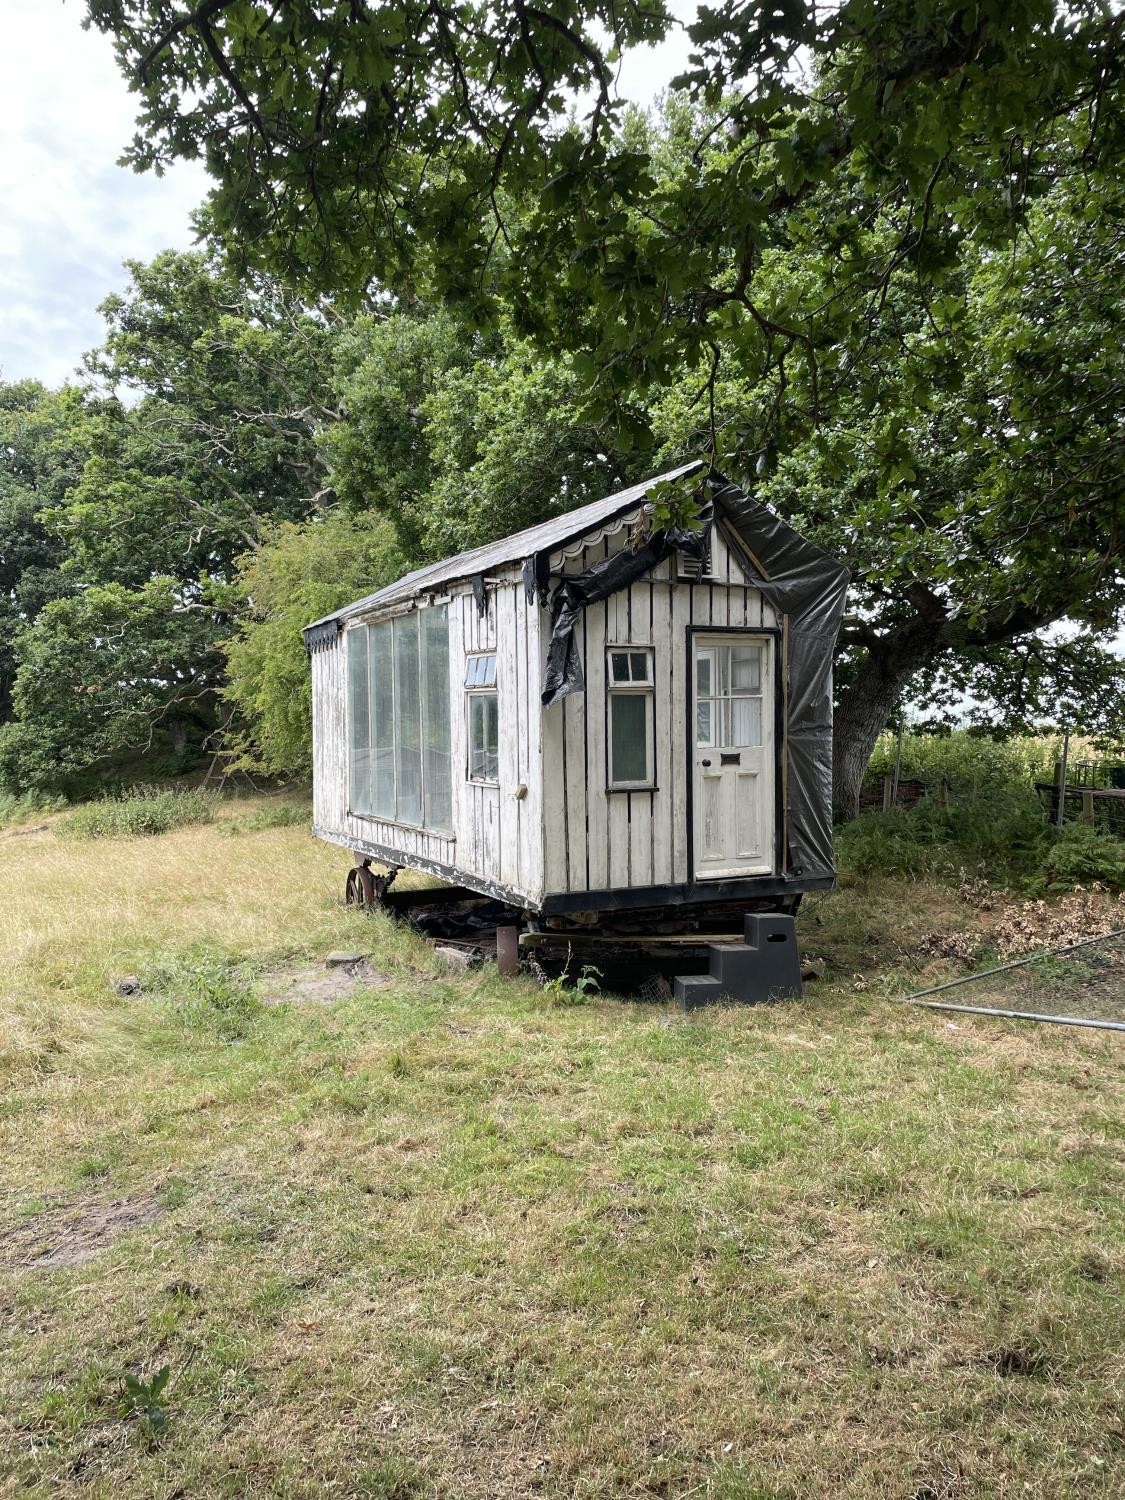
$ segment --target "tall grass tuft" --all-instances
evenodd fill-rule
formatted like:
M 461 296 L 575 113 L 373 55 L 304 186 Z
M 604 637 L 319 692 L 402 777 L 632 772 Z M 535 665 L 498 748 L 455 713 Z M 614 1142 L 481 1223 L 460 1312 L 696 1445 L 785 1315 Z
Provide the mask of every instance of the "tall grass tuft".
M 54 831 L 63 837 L 77 839 L 120 838 L 154 836 L 185 826 L 211 823 L 220 801 L 218 793 L 199 788 L 162 788 L 137 786 L 120 795 L 80 805 L 57 821 Z

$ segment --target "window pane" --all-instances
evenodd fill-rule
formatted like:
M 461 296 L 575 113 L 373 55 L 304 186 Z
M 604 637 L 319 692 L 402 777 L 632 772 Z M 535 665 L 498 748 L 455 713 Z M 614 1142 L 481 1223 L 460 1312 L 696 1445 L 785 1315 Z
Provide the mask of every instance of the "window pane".
M 495 693 L 485 696 L 485 754 L 486 774 L 489 779 L 498 779 L 498 698 Z
M 700 700 L 697 704 L 697 743 L 701 746 L 710 746 L 715 743 L 713 729 L 715 703 L 711 700 Z
M 648 781 L 647 725 L 651 695 L 644 693 L 617 693 L 610 696 L 611 738 L 610 780 L 612 784 Z
M 418 615 L 414 613 L 394 620 L 394 671 L 395 711 L 394 722 L 395 766 L 398 821 L 420 824 L 423 817 L 421 771 L 421 722 L 419 680 L 419 644 Z
M 392 622 L 382 622 L 368 627 L 369 674 L 373 727 L 373 792 L 370 810 L 378 816 L 393 820 L 396 814 L 394 747 L 394 679 Z
M 452 826 L 452 803 L 450 689 L 447 613 L 445 606 L 425 608 L 420 613 L 422 655 L 423 783 L 426 827 L 447 832 Z
M 731 702 L 732 734 L 730 744 L 735 747 L 746 747 L 757 746 L 762 743 L 761 727 L 762 709 L 760 698 L 733 698 Z
M 616 683 L 629 681 L 629 657 L 627 652 L 614 652 L 610 653 L 611 681 Z
M 483 680 L 485 686 L 494 686 L 496 681 L 496 656 L 492 654 L 483 658 L 484 673 Z
M 648 682 L 650 679 L 648 657 L 648 653 L 630 653 L 631 675 L 633 682 Z
M 697 659 L 696 670 L 696 692 L 701 696 L 709 696 L 712 691 L 712 659 L 710 654 L 700 654 Z
M 369 812 L 371 807 L 372 751 L 371 744 L 370 705 L 368 686 L 367 633 L 362 626 L 347 633 L 349 756 L 349 805 L 354 812 Z
M 761 649 L 755 646 L 741 646 L 732 648 L 731 673 L 731 687 L 733 692 L 756 693 L 761 690 Z
M 498 699 L 495 693 L 476 692 L 469 695 L 469 776 L 475 779 L 498 780 Z

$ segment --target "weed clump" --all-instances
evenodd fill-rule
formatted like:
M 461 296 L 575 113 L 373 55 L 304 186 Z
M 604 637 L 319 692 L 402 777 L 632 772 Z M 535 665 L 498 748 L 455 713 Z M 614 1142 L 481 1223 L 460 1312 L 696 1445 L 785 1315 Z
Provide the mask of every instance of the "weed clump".
M 239 1041 L 247 1035 L 264 1009 L 248 969 L 197 952 L 184 958 L 170 959 L 148 975 L 147 985 L 164 996 L 170 1003 L 179 1021 L 189 1029 L 214 1032 L 227 1041 Z
M 200 788 L 162 788 L 137 786 L 120 795 L 80 805 L 58 820 L 54 830 L 62 837 L 77 839 L 118 838 L 155 836 L 186 826 L 210 823 L 213 819 L 220 800 L 217 793 Z

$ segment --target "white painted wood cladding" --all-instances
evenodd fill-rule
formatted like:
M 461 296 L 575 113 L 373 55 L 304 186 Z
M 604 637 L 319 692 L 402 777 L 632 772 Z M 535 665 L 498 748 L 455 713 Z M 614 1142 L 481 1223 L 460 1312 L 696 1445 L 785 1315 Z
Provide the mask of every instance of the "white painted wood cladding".
M 585 610 L 576 631 L 586 689 L 544 710 L 540 698 L 550 627 L 549 612 L 528 597 L 514 569 L 486 581 L 484 614 L 467 584 L 391 612 L 404 639 L 417 640 L 421 661 L 392 649 L 391 689 L 413 671 L 420 686 L 422 777 L 440 785 L 445 712 L 448 716 L 449 800 L 413 798 L 414 818 L 387 815 L 387 791 L 375 796 L 382 740 L 349 722 L 349 664 L 358 712 L 372 713 L 371 699 L 388 685 L 363 691 L 355 686 L 381 614 L 349 620 L 337 638 L 312 651 L 314 715 L 314 823 L 319 836 L 360 851 L 410 864 L 480 888 L 499 889 L 535 908 L 547 895 L 682 884 L 694 878 L 688 812 L 694 748 L 689 630 L 771 632 L 779 623 L 716 526 L 708 578 L 700 582 L 681 581 L 674 557 L 649 576 Z M 640 789 L 610 789 L 609 731 L 610 651 L 622 646 L 643 654 L 652 680 L 626 686 L 652 713 L 644 755 L 652 783 Z M 495 653 L 496 778 L 470 774 L 470 700 L 493 684 L 467 680 L 468 660 Z M 621 527 L 552 557 L 553 580 L 582 571 L 627 545 L 628 529 Z M 440 621 L 448 656 L 444 696 L 426 667 L 425 654 L 441 657 L 434 640 Z M 359 781 L 372 787 L 367 812 L 356 803 L 355 755 L 368 757 Z M 736 835 L 740 847 L 764 836 L 746 810 Z M 763 753 L 772 779 L 779 758 L 770 718 Z M 758 868 L 775 868 L 772 834 L 763 841 L 770 846 Z M 425 722 L 440 728 L 427 739 Z

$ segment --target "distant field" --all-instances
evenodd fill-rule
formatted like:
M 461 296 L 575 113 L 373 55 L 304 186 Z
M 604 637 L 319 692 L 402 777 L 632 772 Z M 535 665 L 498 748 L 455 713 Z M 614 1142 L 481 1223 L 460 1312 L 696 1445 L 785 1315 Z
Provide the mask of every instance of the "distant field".
M 886 997 L 957 970 L 918 958 L 927 938 L 984 920 L 940 883 L 857 879 L 802 909 L 803 947 L 830 966 L 803 1003 L 695 1014 L 608 999 L 560 1004 L 527 983 L 448 973 L 418 938 L 339 906 L 349 856 L 277 821 L 264 801 L 226 802 L 214 823 L 148 839 L 67 841 L 50 830 L 0 840 L 0 1493 L 39 1496 L 519 1497 L 929 1500 L 1125 1493 L 1125 1370 L 1120 1313 L 1125 1267 L 1125 1037 L 892 1007 Z M 336 947 L 370 950 L 374 983 L 340 999 L 288 986 Z M 113 993 L 122 976 L 136 976 L 141 993 Z

